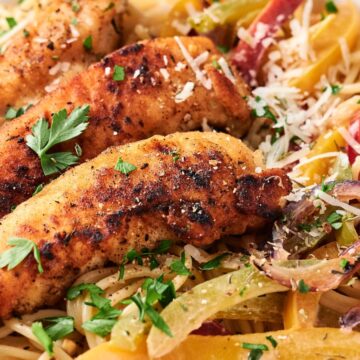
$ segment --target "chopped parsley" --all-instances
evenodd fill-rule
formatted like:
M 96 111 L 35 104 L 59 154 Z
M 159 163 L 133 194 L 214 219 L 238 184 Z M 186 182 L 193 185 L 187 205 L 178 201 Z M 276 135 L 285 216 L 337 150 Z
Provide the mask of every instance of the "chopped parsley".
M 125 78 L 125 68 L 123 66 L 115 65 L 114 69 L 113 78 L 114 81 L 123 81 Z
M 180 157 L 179 153 L 175 150 L 174 150 L 170 152 L 171 157 L 172 155 L 173 162 L 177 162 L 180 158 Z
M 304 294 L 309 292 L 310 291 L 310 287 L 306 284 L 305 283 L 303 279 L 301 279 L 298 284 L 298 288 L 299 292 Z
M 230 51 L 230 48 L 228 46 L 222 45 L 217 45 L 217 48 L 221 53 L 226 54 Z
M 10 29 L 14 28 L 17 24 L 17 21 L 12 17 L 6 17 L 6 21 Z
M 41 262 L 40 256 L 40 252 L 36 244 L 29 240 L 22 238 L 10 238 L 8 241 L 8 245 L 13 246 L 1 254 L 0 255 L 0 268 L 8 267 L 7 268 L 9 271 L 17 266 L 32 252 L 35 259 L 38 265 L 38 272 L 41 273 L 43 272 L 43 268 Z
M 344 270 L 346 270 L 347 266 L 348 268 L 349 262 L 347 259 L 342 258 L 340 261 L 340 267 Z
M 91 51 L 93 47 L 93 40 L 92 35 L 89 35 L 83 42 L 83 47 L 84 47 L 86 51 Z
M 322 182 L 321 186 L 321 190 L 324 192 L 329 192 L 333 190 L 336 184 L 336 182 L 330 182 L 328 183 Z
M 134 261 L 135 259 L 139 265 L 143 265 L 143 257 L 150 257 L 150 266 L 151 270 L 159 266 L 159 264 L 154 255 L 162 254 L 168 252 L 173 242 L 169 240 L 162 240 L 158 246 L 151 251 L 147 248 L 143 248 L 140 253 L 133 249 L 132 249 L 125 254 L 119 268 L 119 279 L 123 279 L 125 274 L 125 265 Z
M 127 175 L 136 170 L 137 168 L 136 166 L 127 162 L 123 161 L 123 160 L 120 156 L 114 168 L 116 170 L 121 172 L 122 174 Z
M 41 322 L 34 322 L 32 325 L 32 332 L 36 338 L 37 338 L 48 354 L 51 358 L 54 354 L 53 353 L 53 342 L 49 335 L 46 332 Z
M 214 59 L 212 62 L 213 67 L 218 70 L 222 69 L 221 68 L 217 60 Z
M 277 341 L 272 337 L 274 336 L 269 335 L 271 336 L 266 336 L 266 339 L 272 344 L 273 348 L 276 348 L 278 344 Z
M 24 114 L 28 109 L 32 107 L 32 103 L 28 105 L 23 107 L 21 107 L 18 109 L 12 108 L 14 107 L 9 107 L 6 112 L 5 117 L 6 120 L 12 120 Z
M 26 38 L 30 36 L 30 32 L 26 29 L 24 29 L 23 32 L 24 37 Z
M 333 0 L 327 0 L 325 6 L 328 13 L 337 13 L 338 11 L 338 9 Z
M 98 309 L 98 313 L 89 320 L 83 323 L 82 327 L 88 331 L 96 334 L 102 337 L 107 336 L 111 331 L 122 311 L 115 308 L 111 306 L 111 301 L 108 299 L 101 296 L 104 292 L 101 288 L 94 284 L 87 284 L 83 283 L 75 286 L 69 289 L 67 293 L 67 300 L 73 300 L 80 296 L 83 291 L 88 291 L 91 301 L 92 302 L 85 302 L 86 305 L 94 307 Z
M 39 193 L 43 190 L 44 186 L 45 185 L 41 184 L 37 186 L 34 191 L 32 195 L 33 196 L 34 196 Z
M 200 268 L 202 270 L 211 270 L 215 269 L 219 267 L 223 259 L 229 255 L 228 253 L 224 253 L 224 254 L 219 255 L 214 258 L 211 260 L 201 265 Z
M 331 91 L 333 95 L 337 95 L 341 90 L 341 86 L 339 85 L 331 85 Z
M 26 144 L 39 156 L 43 171 L 46 176 L 51 175 L 67 168 L 68 167 L 77 163 L 79 158 L 70 152 L 61 152 L 48 154 L 48 151 L 54 146 L 58 144 L 74 138 L 80 135 L 88 126 L 88 115 L 90 108 L 88 104 L 74 109 L 68 117 L 67 112 L 64 108 L 52 116 L 52 122 L 50 128 L 46 119 L 42 118 L 32 127 L 32 134 L 26 136 Z
M 163 278 L 162 276 L 157 279 L 146 279 L 142 287 L 146 291 L 145 299 L 138 293 L 134 295 L 130 298 L 135 304 L 139 310 L 139 320 L 143 321 L 146 314 L 153 324 L 153 325 L 170 337 L 173 336 L 169 327 L 158 312 L 152 307 L 158 300 L 162 306 L 168 305 L 176 296 L 176 295 L 173 283 L 169 281 L 165 283 L 163 282 Z
M 248 360 L 257 360 L 261 358 L 263 354 L 263 351 L 268 351 L 269 349 L 267 345 L 263 344 L 262 344 L 242 343 L 242 348 L 250 350 L 250 352 L 248 356 Z
M 191 275 L 191 273 L 189 269 L 185 266 L 185 254 L 186 253 L 182 252 L 179 260 L 174 260 L 170 265 L 170 267 L 171 271 L 179 275 L 183 275 L 185 276 L 187 275 Z
M 326 221 L 331 225 L 333 229 L 337 230 L 341 228 L 343 224 L 342 221 L 343 216 L 339 214 L 336 211 L 332 213 L 327 217 Z

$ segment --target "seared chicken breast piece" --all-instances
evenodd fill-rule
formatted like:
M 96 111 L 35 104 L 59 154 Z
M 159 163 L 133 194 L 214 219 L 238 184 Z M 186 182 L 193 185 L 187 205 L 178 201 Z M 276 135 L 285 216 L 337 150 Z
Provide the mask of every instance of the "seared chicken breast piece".
M 37 101 L 43 97 L 45 93 L 53 91 L 64 77 L 70 77 L 84 69 L 101 57 L 117 49 L 120 44 L 119 30 L 121 26 L 121 14 L 124 9 L 123 0 L 112 1 L 113 6 L 109 6 L 110 0 L 79 0 L 75 2 L 60 0 L 39 1 L 34 17 L 30 14 L 24 28 L 11 38 L 3 47 L 4 51 L 0 54 L 0 117 L 10 107 L 17 108 Z
M 246 131 L 250 122 L 249 110 L 243 97 L 247 91 L 241 79 L 232 74 L 231 80 L 220 70 L 212 64 L 214 60 L 219 60 L 221 56 L 211 41 L 201 37 L 175 39 L 171 38 L 158 39 L 135 44 L 124 48 L 108 56 L 101 62 L 92 66 L 86 71 L 76 76 L 53 93 L 45 97 L 41 102 L 15 121 L 6 123 L 0 131 L 0 216 L 5 215 L 15 206 L 32 196 L 36 186 L 49 180 L 44 176 L 38 156 L 28 147 L 25 140 L 35 123 L 43 117 L 51 122 L 51 114 L 65 108 L 69 114 L 75 107 L 90 104 L 89 125 L 83 134 L 72 141 L 58 145 L 59 151 L 73 151 L 76 143 L 82 147 L 81 161 L 91 159 L 110 146 L 123 144 L 149 137 L 156 134 L 164 135 L 178 131 L 187 131 L 201 128 L 203 123 L 239 136 Z M 116 81 L 113 76 L 116 68 L 124 71 L 124 79 Z M 189 61 L 193 68 L 188 65 Z
M 281 214 L 282 197 L 291 191 L 290 181 L 282 170 L 266 170 L 260 173 L 253 153 L 239 140 L 225 134 L 191 132 L 174 134 L 166 137 L 156 136 L 147 140 L 109 149 L 94 159 L 70 170 L 47 186 L 43 191 L 17 207 L 15 211 L 2 219 L 0 227 L 0 254 L 8 248 L 7 240 L 13 237 L 29 239 L 38 246 L 44 272 L 39 274 L 37 264 L 32 254 L 12 270 L 0 269 L 0 316 L 4 318 L 33 311 L 37 307 L 54 304 L 64 296 L 64 292 L 79 275 L 89 270 L 101 267 L 110 261 L 119 264 L 125 253 L 131 249 L 152 248 L 162 239 L 180 240 L 200 246 L 210 244 L 225 235 L 243 233 L 247 230 L 261 227 Z M 118 159 L 137 167 L 127 174 L 115 169 Z

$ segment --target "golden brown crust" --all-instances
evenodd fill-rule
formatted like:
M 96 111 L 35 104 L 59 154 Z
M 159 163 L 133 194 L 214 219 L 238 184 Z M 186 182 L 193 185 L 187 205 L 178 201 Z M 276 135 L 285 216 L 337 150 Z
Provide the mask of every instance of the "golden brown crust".
M 59 147 L 62 150 L 73 151 L 76 142 L 84 149 L 81 161 L 93 158 L 109 146 L 123 144 L 152 136 L 156 134 L 168 134 L 178 131 L 187 131 L 199 129 L 204 121 L 218 129 L 224 129 L 232 134 L 239 135 L 243 134 L 249 126 L 250 118 L 246 102 L 242 98 L 244 91 L 242 80 L 238 78 L 236 86 L 214 67 L 208 72 L 213 81 L 213 90 L 206 90 L 201 84 L 196 82 L 195 74 L 188 66 L 180 71 L 175 70 L 179 62 L 186 63 L 183 55 L 174 39 L 168 38 L 149 41 L 128 46 L 108 56 L 100 63 L 93 65 L 86 71 L 76 76 L 72 80 L 50 95 L 44 98 L 40 103 L 14 122 L 8 122 L 1 128 L 0 139 L 0 216 L 5 215 L 13 207 L 30 197 L 38 184 L 49 181 L 42 174 L 39 159 L 26 145 L 25 138 L 38 119 L 43 116 L 50 120 L 51 114 L 65 108 L 69 111 L 84 104 L 90 104 L 90 124 L 85 132 L 73 142 L 68 142 Z M 211 64 L 213 59 L 220 56 L 212 42 L 205 38 L 182 38 L 183 43 L 194 58 L 208 50 L 210 54 L 205 66 Z M 173 97 L 190 81 L 196 83 L 193 95 L 183 102 L 177 104 Z M 114 65 L 125 66 L 126 76 L 125 81 L 114 81 L 112 77 Z M 169 79 L 165 80 L 160 70 L 165 68 L 169 74 Z M 105 74 L 110 70 L 110 75 Z
M 53 0 L 47 6 L 39 7 L 34 19 L 26 26 L 28 37 L 24 36 L 22 31 L 15 35 L 0 58 L 0 117 L 9 106 L 19 107 L 38 100 L 46 93 L 45 87 L 55 80 L 65 75 L 67 78 L 83 70 L 90 64 L 96 61 L 97 56 L 103 56 L 117 48 L 120 44 L 120 37 L 113 24 L 120 26 L 120 15 L 116 12 L 123 0 L 116 0 L 116 6 L 104 11 L 109 5 L 109 0 L 78 0 L 79 8 L 78 12 L 73 10 L 71 1 Z M 92 37 L 92 52 L 87 52 L 83 45 L 84 40 L 91 35 Z M 65 73 L 60 70 L 53 74 L 50 69 L 63 64 Z M 77 19 L 77 25 L 72 24 L 73 19 Z
M 64 294 L 64 290 L 80 275 L 90 269 L 101 267 L 109 261 L 120 263 L 125 252 L 132 248 L 152 247 L 161 239 L 181 240 L 201 246 L 211 243 L 227 234 L 240 234 L 249 229 L 259 228 L 279 214 L 281 197 L 290 191 L 290 181 L 281 170 L 270 170 L 258 175 L 252 152 L 239 140 L 225 134 L 192 132 L 184 134 L 179 133 L 165 137 L 157 136 L 150 139 L 116 148 L 111 148 L 96 158 L 71 170 L 51 183 L 40 193 L 19 206 L 13 213 L 3 218 L 0 227 L 0 253 L 7 249 L 6 240 L 14 236 L 32 240 L 39 246 L 44 270 L 44 274 L 38 274 L 36 263 L 32 255 L 14 270 L 0 270 L 0 316 L 5 318 L 17 313 L 29 312 L 40 306 L 55 304 Z M 255 182 L 266 185 L 258 190 L 257 205 L 261 209 L 266 207 L 266 213 L 255 211 L 251 202 L 255 199 L 251 196 L 247 203 L 241 192 L 248 190 L 248 177 L 252 177 L 249 189 Z M 125 160 L 138 168 L 127 176 L 113 169 L 120 155 Z M 179 154 L 179 159 L 174 161 L 174 153 Z

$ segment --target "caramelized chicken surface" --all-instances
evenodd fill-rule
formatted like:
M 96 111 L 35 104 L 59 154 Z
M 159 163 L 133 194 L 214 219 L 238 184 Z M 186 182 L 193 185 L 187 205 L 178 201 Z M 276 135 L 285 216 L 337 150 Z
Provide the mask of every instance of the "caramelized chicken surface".
M 124 48 L 108 56 L 101 62 L 92 66 L 86 71 L 76 76 L 53 93 L 45 97 L 41 102 L 15 121 L 7 122 L 0 130 L 0 216 L 7 214 L 15 206 L 31 197 L 37 185 L 50 181 L 43 174 L 38 156 L 27 145 L 25 139 L 38 119 L 44 116 L 50 123 L 51 114 L 65 108 L 69 113 L 76 107 L 86 104 L 90 104 L 89 125 L 83 134 L 74 140 L 59 145 L 59 151 L 74 151 L 75 143 L 79 144 L 82 149 L 81 161 L 93 158 L 109 146 L 123 144 L 149 137 L 156 134 L 166 135 L 178 131 L 187 131 L 199 129 L 204 123 L 238 136 L 246 131 L 250 122 L 249 110 L 243 96 L 248 93 L 240 77 L 235 78 L 235 84 L 230 80 L 217 68 L 213 66 L 213 61 L 221 57 L 212 42 L 205 38 L 197 37 L 179 39 L 194 60 L 200 55 L 205 59 L 200 67 L 204 76 L 211 81 L 211 88 L 207 89 L 196 78 L 195 73 L 187 64 L 183 52 L 174 38 L 158 39 L 135 44 Z M 121 81 L 113 80 L 115 65 L 125 68 L 125 79 Z M 186 93 L 183 88 L 190 82 L 194 90 Z
M 152 248 L 162 239 L 179 240 L 201 246 L 207 245 L 228 234 L 241 234 L 247 230 L 261 227 L 281 214 L 282 197 L 290 192 L 290 181 L 282 170 L 266 170 L 259 173 L 256 159 L 251 151 L 240 141 L 226 134 L 192 132 L 172 134 L 166 137 L 156 136 L 147 140 L 109 149 L 94 159 L 70 170 L 47 186 L 44 190 L 16 208 L 14 212 L 3 218 L 0 227 L 0 253 L 8 249 L 7 240 L 13 237 L 25 238 L 34 242 L 39 248 L 44 272 L 40 274 L 32 254 L 13 270 L 0 269 L 0 316 L 6 318 L 12 315 L 30 312 L 37 307 L 56 303 L 75 279 L 88 270 L 104 266 L 108 262 L 120 263 L 125 253 L 131 249 Z M 135 166 L 135 170 L 126 175 L 114 168 L 119 158 Z
M 116 49 L 120 44 L 120 37 L 118 33 L 121 26 L 121 16 L 123 0 L 117 0 L 113 2 L 114 6 L 109 6 L 110 0 L 80 0 L 75 2 L 60 0 L 51 0 L 44 6 L 39 2 L 34 18 L 30 18 L 25 27 L 25 31 L 20 31 L 9 40 L 0 56 L 0 116 L 2 116 L 8 107 L 19 107 L 36 102 L 46 93 L 52 91 L 64 77 L 67 78 L 81 71 L 97 60 L 98 56 L 103 56 Z

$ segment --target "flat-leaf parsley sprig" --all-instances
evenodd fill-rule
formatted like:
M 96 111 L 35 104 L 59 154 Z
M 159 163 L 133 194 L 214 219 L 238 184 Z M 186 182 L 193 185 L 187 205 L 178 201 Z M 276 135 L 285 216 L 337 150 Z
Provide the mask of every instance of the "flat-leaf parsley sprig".
M 54 146 L 58 144 L 72 139 L 80 135 L 88 126 L 88 114 L 90 109 L 89 105 L 84 105 L 73 110 L 68 117 L 66 109 L 63 109 L 53 115 L 50 128 L 46 118 L 40 118 L 32 128 L 32 134 L 26 137 L 26 144 L 39 156 L 44 174 L 47 176 L 58 172 L 65 169 L 69 166 L 76 164 L 79 158 L 71 152 L 61 152 L 48 154 L 48 151 Z

